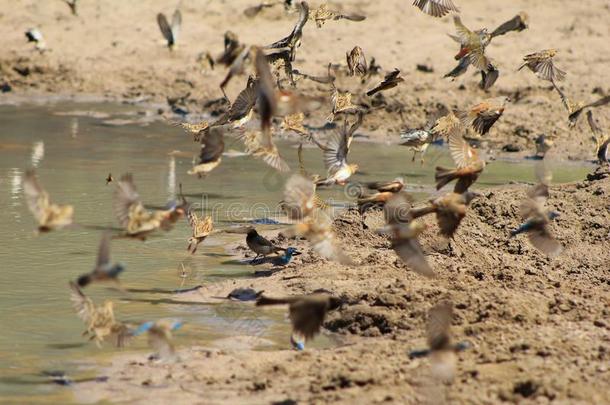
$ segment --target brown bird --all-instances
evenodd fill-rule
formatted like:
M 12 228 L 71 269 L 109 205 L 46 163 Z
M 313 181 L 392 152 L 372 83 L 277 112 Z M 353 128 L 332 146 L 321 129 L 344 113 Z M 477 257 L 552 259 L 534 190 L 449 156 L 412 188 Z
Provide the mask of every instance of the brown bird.
M 283 3 L 283 1 L 273 1 L 271 2 L 265 1 L 257 5 L 248 7 L 244 11 L 244 15 L 250 18 L 253 18 L 260 13 L 263 9 L 272 7 Z
M 454 12 L 459 13 L 459 9 L 455 6 L 452 0 L 415 0 L 413 4 L 415 6 L 425 13 L 434 17 L 442 17 L 450 12 Z
M 180 9 L 176 9 L 172 17 L 172 22 L 171 27 L 165 15 L 162 13 L 157 14 L 157 21 L 160 29 L 163 36 L 167 42 L 167 46 L 171 52 L 176 44 L 181 26 L 182 20 Z
M 359 22 L 365 20 L 367 17 L 359 14 L 344 14 L 334 10 L 330 10 L 327 3 L 323 3 L 312 13 L 310 14 L 309 18 L 315 20 L 317 27 L 321 28 L 327 20 L 336 20 L 345 19 L 350 21 Z
M 372 96 L 378 92 L 390 89 L 396 87 L 399 83 L 404 81 L 404 79 L 398 75 L 400 75 L 400 70 L 394 69 L 393 71 L 386 74 L 382 82 L 371 90 L 367 91 L 366 96 Z
M 434 278 L 435 274 L 425 258 L 418 240 L 418 236 L 425 231 L 426 225 L 421 222 L 413 221 L 409 214 L 413 199 L 409 194 L 403 191 L 395 194 L 385 203 L 384 214 L 386 222 L 386 226 L 378 230 L 378 233 L 388 235 L 392 243 L 392 247 L 396 253 L 409 268 L 419 274 L 429 278 Z
M 610 158 L 609 154 L 610 136 L 608 133 L 604 134 L 602 130 L 597 123 L 593 116 L 592 112 L 590 110 L 586 112 L 589 125 L 594 136 L 594 139 L 596 143 L 596 155 L 598 159 L 598 164 L 608 164 Z
M 224 46 L 223 53 L 216 58 L 215 63 L 221 64 L 227 66 L 231 66 L 238 56 L 243 52 L 246 47 L 244 44 L 241 44 L 236 34 L 231 31 L 226 31 L 224 35 Z
M 299 174 L 295 174 L 288 179 L 284 188 L 284 198 L 280 205 L 290 220 L 302 220 L 311 215 L 316 207 L 315 199 L 316 191 L 315 184 L 309 179 Z
M 73 220 L 74 209 L 72 205 L 59 205 L 51 202 L 48 194 L 41 185 L 34 170 L 31 169 L 26 172 L 23 182 L 23 188 L 28 208 L 38 223 L 38 232 L 44 232 L 61 229 L 72 224 Z
M 186 172 L 191 175 L 196 175 L 201 178 L 209 173 L 214 169 L 220 165 L 225 146 L 224 141 L 224 127 L 213 127 L 208 130 L 200 132 L 201 144 L 201 148 L 199 156 L 194 162 L 194 166 Z
M 435 175 L 436 185 L 436 189 L 439 190 L 450 182 L 457 179 L 457 182 L 454 188 L 454 192 L 460 194 L 466 192 L 471 185 L 476 181 L 485 168 L 485 161 L 479 157 L 477 151 L 470 146 L 463 138 L 460 131 L 455 131 L 449 137 L 449 149 L 452 157 L 457 167 L 455 170 L 437 166 Z
M 198 246 L 201 243 L 212 233 L 213 229 L 213 221 L 211 216 L 200 217 L 192 210 L 188 210 L 187 214 L 187 218 L 192 232 L 192 236 L 188 238 L 188 245 L 187 249 L 191 254 L 195 254 Z
M 274 84 L 270 70 L 264 54 L 261 49 L 255 49 L 255 67 L 259 82 L 257 89 L 257 98 L 258 108 L 261 118 L 261 130 L 266 133 L 270 132 L 271 121 L 277 110 L 277 104 Z
M 362 213 L 374 207 L 383 207 L 388 200 L 396 193 L 400 192 L 404 187 L 405 183 L 403 178 L 399 177 L 391 181 L 379 182 L 372 182 L 364 183 L 364 187 L 370 190 L 374 190 L 374 192 L 365 192 L 362 187 L 358 190 L 359 194 L 357 200 L 359 211 Z
M 229 66 L 229 69 L 223 80 L 219 86 L 223 94 L 224 98 L 228 101 L 228 97 L 225 91 L 225 88 L 231 80 L 235 76 L 244 72 L 246 66 L 247 66 L 246 62 L 252 59 L 252 48 L 249 46 L 244 46 L 239 53 L 234 59 Z
M 309 131 L 305 128 L 303 124 L 305 116 L 302 112 L 286 115 L 281 123 L 281 127 L 283 131 L 292 131 L 296 133 L 304 136 L 309 137 L 310 135 Z
M 180 126 L 185 132 L 192 135 L 195 142 L 200 142 L 200 134 L 204 133 L 208 129 L 210 125 L 208 121 L 201 121 L 196 123 L 180 122 L 172 122 L 172 125 L 176 126 Z
M 469 59 L 469 63 L 476 67 L 478 70 L 487 72 L 491 61 L 485 56 L 485 50 L 491 41 L 491 37 L 486 28 L 478 30 L 472 31 L 463 24 L 459 16 L 454 16 L 454 24 L 458 35 L 450 37 L 460 44 L 460 51 L 454 56 L 457 61 L 467 56 Z
M 231 124 L 233 128 L 241 128 L 248 122 L 249 122 L 253 114 L 253 110 L 257 100 L 258 90 L 258 81 L 252 77 L 249 77 L 246 86 L 238 95 L 228 110 L 209 126 L 217 126 Z M 198 131 L 198 135 L 203 130 L 208 129 L 205 127 Z
M 471 127 L 476 132 L 481 135 L 485 135 L 502 115 L 505 108 L 505 103 L 510 100 L 506 97 L 499 97 L 487 100 L 472 107 L 468 110 L 464 111 L 460 111 L 456 113 L 457 116 L 465 127 Z
M 298 350 L 304 350 L 306 342 L 314 338 L 320 331 L 328 312 L 339 308 L 342 304 L 342 300 L 336 297 L 322 293 L 315 293 L 308 295 L 287 297 L 283 298 L 273 298 L 262 295 L 256 299 L 256 306 L 277 305 L 289 305 L 289 317 L 293 328 L 292 335 L 290 340 L 293 347 Z
M 522 11 L 511 19 L 505 22 L 499 26 L 490 34 L 492 39 L 495 37 L 503 35 L 509 32 L 514 31 L 521 32 L 529 27 L 529 18 L 526 13 Z
M 536 151 L 536 156 L 543 159 L 547 152 L 553 147 L 554 143 L 554 137 L 549 135 L 542 134 L 537 137 L 535 141 Z
M 117 284 L 119 282 L 118 277 L 124 270 L 124 266 L 120 264 L 112 264 L 110 260 L 110 241 L 111 237 L 109 232 L 105 232 L 102 237 L 98 249 L 98 253 L 95 268 L 90 272 L 80 276 L 77 281 L 78 286 L 82 288 L 93 282 L 113 281 Z
M 586 109 L 591 108 L 602 106 L 610 103 L 610 95 L 608 95 L 588 104 L 580 103 L 577 108 L 573 108 L 573 111 L 570 112 L 569 119 L 570 125 L 573 126 L 575 125 L 582 112 Z
M 346 114 L 353 114 L 362 110 L 359 107 L 353 104 L 351 99 L 352 95 L 349 91 L 343 92 L 339 91 L 335 86 L 333 81 L 331 84 L 332 88 L 331 97 L 331 112 L 327 119 L 328 122 L 333 122 L 336 115 L 341 113 Z
M 526 67 L 536 74 L 541 79 L 555 82 L 563 80 L 567 73 L 558 68 L 554 65 L 553 58 L 558 52 L 554 49 L 548 49 L 523 56 L 524 63 L 517 69 L 520 70 Z
M 344 253 L 344 249 L 339 245 L 332 227 L 332 220 L 328 214 L 321 210 L 315 210 L 301 222 L 296 224 L 287 232 L 289 236 L 302 237 L 307 239 L 310 245 L 315 252 L 322 257 L 339 263 L 345 265 L 353 265 L 354 263 L 352 259 Z
M 431 199 L 426 206 L 410 209 L 409 214 L 413 219 L 421 217 L 428 214 L 435 213 L 440 231 L 441 235 L 451 239 L 456 231 L 460 223 L 465 216 L 468 206 L 473 199 L 480 195 L 476 193 L 467 191 L 461 194 L 451 192 L 435 199 Z
M 349 53 L 346 53 L 346 57 L 348 68 L 349 75 L 352 76 L 356 75 L 363 76 L 367 75 L 367 70 L 368 66 L 364 52 L 359 46 L 355 46 Z

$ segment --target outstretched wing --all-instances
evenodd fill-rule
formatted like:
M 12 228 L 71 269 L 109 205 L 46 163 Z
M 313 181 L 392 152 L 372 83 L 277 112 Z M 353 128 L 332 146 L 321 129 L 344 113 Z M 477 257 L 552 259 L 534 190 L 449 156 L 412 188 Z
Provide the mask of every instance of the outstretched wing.
M 69 285 L 71 290 L 71 294 L 70 298 L 79 318 L 85 323 L 89 323 L 93 314 L 95 310 L 94 304 L 91 299 L 84 295 L 78 286 L 74 282 L 70 281 Z
M 172 21 L 171 30 L 174 44 L 177 41 L 180 33 L 182 22 L 182 17 L 181 13 L 179 9 L 176 9 L 172 17 Z
M 121 226 L 126 227 L 129 221 L 129 210 L 132 205 L 140 202 L 140 198 L 136 190 L 132 175 L 131 173 L 123 174 L 115 189 L 113 197 L 113 208 L 114 214 Z
M 109 232 L 104 232 L 100 241 L 98 249 L 98 253 L 97 257 L 96 268 L 99 268 L 106 265 L 110 262 L 110 242 L 111 236 Z
M 157 21 L 160 29 L 163 36 L 169 44 L 173 44 L 174 40 L 171 27 L 170 26 L 165 15 L 163 13 L 159 13 L 158 15 L 157 13 Z
M 44 212 L 49 205 L 49 199 L 48 195 L 39 182 L 36 174 L 34 170 L 28 170 L 25 175 L 23 182 L 24 194 L 25 194 L 27 206 L 38 222 L 42 219 Z

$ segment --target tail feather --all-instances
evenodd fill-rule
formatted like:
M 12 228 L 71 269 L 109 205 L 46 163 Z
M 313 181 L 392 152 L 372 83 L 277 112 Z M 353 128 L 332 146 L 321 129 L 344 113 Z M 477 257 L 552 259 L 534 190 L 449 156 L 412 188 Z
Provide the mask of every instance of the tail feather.
M 455 169 L 450 169 L 438 166 L 437 165 L 435 175 L 435 179 L 437 183 L 436 185 L 436 189 L 439 190 L 446 185 L 457 178 L 458 178 L 457 174 Z

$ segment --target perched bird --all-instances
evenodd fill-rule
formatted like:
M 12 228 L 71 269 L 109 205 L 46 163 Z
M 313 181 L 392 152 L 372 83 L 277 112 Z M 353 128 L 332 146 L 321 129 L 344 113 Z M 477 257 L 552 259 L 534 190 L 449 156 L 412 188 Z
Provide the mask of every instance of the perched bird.
M 358 75 L 361 76 L 366 76 L 368 67 L 364 52 L 360 46 L 356 46 L 348 53 L 346 53 L 346 58 L 348 67 L 348 71 L 350 76 Z
M 587 116 L 588 122 L 595 139 L 596 145 L 596 155 L 598 159 L 598 164 L 608 164 L 610 159 L 609 153 L 610 149 L 609 147 L 610 143 L 610 135 L 604 133 L 595 120 L 591 111 L 587 111 Z
M 101 348 L 102 342 L 107 338 L 111 338 L 117 347 L 123 347 L 131 334 L 129 327 L 125 324 L 116 320 L 114 316 L 113 305 L 112 301 L 107 300 L 100 306 L 96 307 L 92 300 L 84 294 L 74 282 L 70 282 L 69 285 L 71 289 L 71 300 L 79 318 L 85 323 L 86 328 L 82 335 L 89 336 L 89 340 L 94 340 L 97 346 Z
M 33 28 L 28 30 L 25 32 L 26 39 L 27 37 L 28 42 L 34 42 L 36 50 L 42 52 L 46 50 L 46 42 L 40 30 L 36 29 L 37 28 Z
M 460 51 L 455 56 L 456 61 L 468 56 L 470 65 L 471 64 L 481 71 L 488 71 L 488 68 L 491 62 L 485 55 L 485 50 L 491 41 L 491 37 L 486 28 L 478 30 L 472 31 L 463 24 L 459 16 L 454 16 L 454 24 L 456 29 L 457 35 L 451 37 L 460 44 Z
M 72 205 L 58 205 L 51 202 L 48 194 L 41 185 L 34 170 L 31 169 L 26 172 L 23 182 L 23 188 L 28 208 L 38 223 L 38 231 L 43 232 L 60 229 L 73 224 L 73 218 L 74 210 Z
M 520 70 L 526 67 L 536 74 L 541 79 L 554 82 L 561 81 L 565 78 L 566 72 L 558 68 L 554 65 L 553 58 L 558 52 L 554 49 L 549 49 L 529 54 L 523 57 L 524 63 L 517 69 Z
M 474 106 L 467 110 L 463 111 L 459 111 L 455 114 L 462 122 L 465 127 L 471 127 L 476 132 L 481 135 L 485 135 L 503 114 L 506 102 L 510 100 L 506 97 L 498 97 L 496 98 L 487 100 Z
M 311 12 L 309 18 L 315 20 L 317 27 L 320 28 L 323 26 L 326 21 L 331 20 L 338 21 L 336 20 L 345 19 L 350 21 L 359 22 L 365 20 L 367 17 L 359 14 L 344 14 L 334 10 L 329 9 L 327 3 L 322 3 L 312 14 Z
M 429 312 L 426 330 L 427 336 L 428 349 L 411 351 L 409 355 L 410 358 L 430 357 L 431 367 L 434 376 L 444 382 L 450 382 L 454 379 L 455 373 L 455 364 L 456 360 L 455 353 L 463 351 L 473 346 L 468 341 L 453 343 L 450 334 L 450 328 L 453 316 L 453 304 L 450 302 L 443 302 L 433 307 Z
M 562 252 L 563 247 L 553 236 L 548 228 L 551 221 L 559 216 L 558 212 L 546 210 L 545 205 L 546 201 L 549 195 L 548 185 L 550 182 L 550 173 L 544 168 L 544 160 L 537 168 L 537 176 L 540 183 L 528 190 L 526 199 L 521 202 L 520 211 L 521 216 L 525 222 L 509 234 L 513 237 L 521 233 L 527 233 L 531 244 L 536 248 L 551 258 L 558 256 Z
M 176 44 L 181 26 L 182 18 L 180 10 L 176 9 L 172 17 L 172 22 L 170 26 L 166 17 L 163 13 L 157 13 L 157 21 L 160 29 L 163 36 L 167 42 L 167 46 L 171 52 Z
M 219 127 L 214 127 L 204 131 L 200 132 L 201 136 L 201 149 L 198 158 L 194 159 L 194 166 L 186 172 L 191 175 L 196 175 L 200 178 L 207 175 L 213 170 L 220 165 L 225 146 L 224 139 L 225 128 L 221 126 Z
M 109 173 L 105 180 L 106 181 L 106 185 L 107 185 L 112 182 L 114 181 L 114 179 L 111 173 Z
M 192 255 L 196 252 L 198 245 L 204 241 L 213 231 L 213 221 L 211 216 L 199 217 L 197 215 L 192 209 L 187 212 L 187 218 L 192 232 L 192 236 L 188 238 L 188 245 L 187 249 Z
M 296 56 L 296 51 L 298 47 L 300 47 L 303 29 L 309 18 L 309 7 L 307 1 L 303 1 L 299 4 L 300 6 L 299 17 L 292 31 L 288 36 L 265 47 L 268 49 L 289 48 L 290 52 L 290 61 L 294 61 Z
M 289 305 L 289 316 L 293 329 L 291 339 L 291 343 L 296 350 L 304 350 L 306 342 L 314 338 L 320 331 L 328 312 L 340 308 L 343 302 L 339 298 L 323 293 L 314 293 L 308 295 L 296 296 L 281 298 L 273 298 L 262 295 L 256 301 L 256 306 L 279 305 Z
M 125 230 L 127 236 L 145 239 L 148 234 L 158 229 L 170 230 L 178 219 L 186 213 L 184 207 L 173 204 L 173 206 L 166 210 L 161 210 L 149 211 L 145 209 L 136 190 L 132 174 L 128 173 L 122 175 L 116 187 L 113 197 L 113 211 L 119 223 Z
M 327 169 L 327 177 L 316 182 L 316 185 L 321 185 L 328 186 L 336 184 L 341 185 L 345 185 L 347 181 L 358 169 L 358 164 L 348 164 L 347 157 L 352 140 L 355 132 L 361 125 L 363 118 L 363 114 L 359 114 L 357 119 L 352 125 L 348 126 L 348 121 L 345 119 L 343 128 L 330 139 L 326 145 L 323 145 L 314 139 L 314 142 L 324 151 L 324 162 Z
M 526 13 L 522 11 L 511 19 L 503 23 L 499 26 L 490 34 L 492 38 L 503 35 L 509 32 L 514 31 L 521 32 L 529 27 L 529 17 Z
M 396 87 L 399 83 L 404 81 L 404 79 L 398 75 L 400 75 L 400 70 L 394 69 L 393 71 L 386 74 L 382 82 L 378 85 L 372 89 L 366 92 L 366 96 L 372 96 L 378 92 L 390 89 Z
M 92 272 L 81 275 L 77 281 L 78 286 L 82 288 L 93 282 L 109 281 L 110 280 L 118 283 L 118 277 L 120 273 L 124 271 L 124 266 L 120 264 L 112 264 L 110 261 L 110 242 L 111 236 L 109 232 L 105 232 L 102 237 L 99 245 L 96 264 Z
M 149 321 L 142 324 L 136 329 L 132 333 L 133 336 L 138 336 L 148 331 L 148 344 L 155 352 L 152 357 L 158 360 L 172 360 L 175 356 L 175 349 L 172 340 L 172 333 L 182 327 L 183 323 L 184 322 L 175 320 L 163 319 L 155 322 Z
M 435 213 L 441 235 L 451 239 L 456 231 L 460 223 L 466 214 L 467 208 L 471 201 L 480 195 L 477 193 L 467 191 L 461 194 L 453 192 L 448 193 L 438 198 L 429 200 L 428 204 L 422 207 L 413 208 L 409 210 L 409 216 L 415 219 L 431 213 Z
M 386 222 L 386 226 L 378 230 L 378 233 L 389 236 L 394 250 L 404 263 L 412 270 L 419 274 L 429 278 L 434 278 L 435 274 L 425 258 L 417 238 L 426 229 L 426 225 L 421 222 L 413 221 L 409 214 L 413 199 L 409 194 L 403 191 L 396 194 L 389 199 L 385 205 L 384 210 L 384 215 Z
M 580 104 L 570 112 L 569 119 L 570 125 L 573 126 L 575 125 L 581 113 L 588 108 L 592 108 L 602 106 L 610 103 L 610 95 L 607 95 L 593 102 L 586 104 Z
M 463 138 L 460 131 L 454 131 L 449 137 L 449 149 L 452 157 L 457 167 L 455 170 L 437 166 L 435 174 L 436 185 L 436 189 L 439 190 L 450 182 L 457 179 L 457 182 L 454 188 L 454 192 L 460 194 L 466 192 L 471 185 L 475 182 L 483 171 L 486 164 L 484 160 L 479 157 L 477 151 L 470 146 Z
M 251 228 L 247 233 L 246 240 L 247 245 L 252 251 L 256 253 L 254 260 L 261 256 L 265 257 L 271 254 L 277 254 L 282 251 L 286 251 L 284 248 L 278 247 L 257 232 L 255 228 Z
M 459 13 L 459 9 L 453 4 L 452 0 L 415 0 L 412 4 L 425 13 L 434 17 L 442 17 L 450 12 L 454 12 Z
M 553 147 L 554 143 L 554 137 L 549 135 L 541 134 L 535 139 L 536 153 L 536 157 L 540 158 L 544 158 L 547 152 Z
M 65 0 L 63 1 L 68 5 L 73 16 L 78 16 L 77 4 L 77 0 Z

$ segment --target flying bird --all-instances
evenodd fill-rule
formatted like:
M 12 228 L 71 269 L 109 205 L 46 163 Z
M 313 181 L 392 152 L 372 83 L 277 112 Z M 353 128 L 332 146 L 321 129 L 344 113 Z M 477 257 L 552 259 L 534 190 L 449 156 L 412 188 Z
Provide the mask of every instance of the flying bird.
M 64 0 L 64 1 L 69 7 L 72 15 L 74 16 L 78 16 L 78 12 L 77 8 L 78 0 Z
M 425 13 L 434 17 L 442 17 L 451 12 L 459 13 L 459 9 L 455 6 L 452 0 L 415 0 L 412 4 Z
M 489 99 L 474 106 L 467 110 L 457 112 L 456 115 L 462 122 L 465 127 L 470 127 L 476 132 L 481 135 L 485 135 L 503 114 L 505 109 L 505 103 L 510 100 L 506 97 L 498 97 L 493 99 Z
M 500 36 L 512 31 L 521 32 L 529 27 L 529 17 L 526 13 L 522 11 L 511 19 L 503 23 L 499 26 L 490 34 L 492 39 L 498 36 Z
M 460 194 L 451 192 L 429 201 L 428 204 L 422 207 L 413 208 L 409 210 L 409 216 L 415 219 L 435 212 L 440 234 L 448 238 L 452 238 L 462 220 L 466 214 L 468 206 L 473 199 L 480 195 L 476 193 L 467 191 Z
M 118 275 L 124 271 L 124 266 L 120 264 L 112 264 L 110 260 L 110 244 L 111 236 L 109 232 L 104 232 L 99 244 L 96 264 L 92 272 L 81 275 L 77 280 L 78 286 L 82 288 L 93 282 L 113 281 L 118 283 Z
M 523 57 L 524 63 L 517 69 L 520 70 L 526 67 L 534 73 L 541 79 L 554 82 L 561 81 L 565 78 L 566 72 L 558 68 L 554 65 L 553 58 L 558 52 L 554 49 L 549 49 L 529 54 Z
M 367 17 L 359 14 L 344 14 L 338 11 L 333 10 L 329 9 L 328 4 L 323 2 L 312 14 L 311 12 L 309 18 L 315 20 L 317 27 L 320 28 L 323 26 L 326 21 L 331 20 L 337 21 L 343 19 L 356 22 L 364 21 Z
M 212 233 L 213 229 L 213 221 L 211 216 L 199 217 L 193 210 L 189 210 L 187 213 L 188 222 L 191 228 L 192 236 L 188 238 L 188 245 L 187 249 L 191 254 L 195 254 L 198 246 L 201 243 Z
M 606 95 L 595 101 L 587 104 L 581 103 L 575 108 L 570 112 L 569 119 L 570 125 L 573 126 L 575 125 L 582 112 L 587 109 L 606 105 L 610 103 L 610 95 Z
M 25 33 L 26 39 L 27 37 L 28 42 L 34 42 L 36 50 L 40 51 L 41 53 L 46 50 L 46 42 L 40 30 L 36 28 L 28 29 Z
M 316 188 L 314 183 L 309 179 L 299 174 L 293 174 L 286 182 L 284 189 L 284 198 L 281 204 L 283 210 L 290 220 L 302 220 L 311 215 L 316 207 L 316 203 L 315 199 L 316 193 Z
M 27 170 L 23 182 L 23 188 L 27 205 L 36 220 L 38 224 L 38 231 L 43 232 L 61 229 L 72 224 L 73 220 L 74 209 L 72 205 L 60 205 L 52 203 L 49 196 L 40 183 L 34 169 Z
M 486 163 L 478 154 L 463 138 L 459 130 L 449 134 L 449 147 L 450 153 L 457 167 L 456 169 L 451 169 L 437 166 L 435 174 L 436 185 L 436 189 L 439 190 L 447 184 L 454 180 L 457 180 L 454 190 L 455 193 L 461 194 L 467 191 L 470 186 L 476 181 L 485 168 Z
M 377 93 L 381 91 L 387 90 L 396 87 L 400 83 L 404 81 L 404 79 L 398 75 L 400 75 L 400 70 L 394 69 L 393 71 L 386 74 L 382 82 L 372 89 L 366 92 L 366 96 L 372 96 Z
M 165 361 L 172 360 L 175 356 L 175 349 L 173 343 L 173 338 L 172 333 L 182 327 L 183 321 L 163 319 L 155 322 L 151 321 L 145 322 L 132 332 L 132 336 L 138 336 L 144 333 L 148 332 L 148 344 L 155 352 L 152 357 L 158 360 Z
M 160 29 L 163 36 L 167 42 L 167 45 L 170 51 L 175 47 L 179 34 L 181 28 L 182 18 L 180 10 L 176 9 L 172 17 L 171 27 L 166 17 L 163 13 L 157 13 L 157 21 Z
M 368 189 L 375 192 L 365 192 L 361 189 L 357 199 L 359 210 L 362 213 L 374 207 L 383 207 L 387 202 L 391 198 L 397 193 L 403 190 L 405 183 L 403 178 L 399 177 L 391 181 L 373 182 L 364 183 L 364 186 Z
M 299 17 L 293 29 L 289 35 L 265 47 L 265 48 L 269 49 L 288 48 L 290 51 L 290 61 L 294 61 L 296 56 L 296 50 L 301 44 L 303 29 L 309 18 L 309 7 L 307 2 L 303 1 L 300 4 Z
M 610 159 L 609 153 L 610 151 L 609 144 L 610 146 L 610 136 L 608 133 L 604 133 L 597 123 L 593 116 L 592 112 L 587 110 L 587 116 L 588 122 L 595 139 L 596 145 L 596 155 L 598 159 L 598 164 L 608 164 Z
M 186 172 L 191 175 L 196 175 L 200 178 L 204 177 L 217 167 L 220 165 L 225 146 L 224 139 L 225 128 L 221 126 L 215 127 L 200 132 L 201 147 L 199 156 L 194 159 L 194 166 Z
M 547 152 L 553 147 L 554 143 L 554 137 L 549 135 L 541 134 L 535 140 L 536 153 L 536 157 L 540 158 L 544 158 Z

